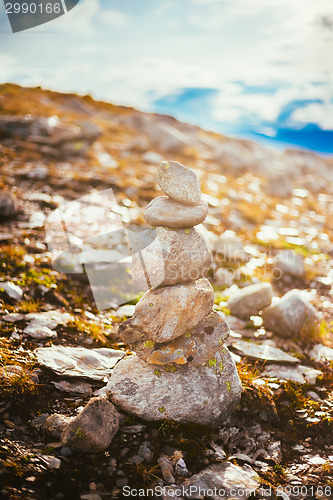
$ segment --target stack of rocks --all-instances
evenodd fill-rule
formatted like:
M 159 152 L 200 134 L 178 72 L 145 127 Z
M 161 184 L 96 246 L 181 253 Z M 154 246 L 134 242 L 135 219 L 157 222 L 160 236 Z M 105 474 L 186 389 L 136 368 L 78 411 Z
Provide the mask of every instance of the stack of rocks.
M 144 214 L 146 222 L 155 228 L 161 250 L 163 269 L 155 269 L 161 277 L 159 286 L 146 292 L 137 304 L 133 317 L 121 324 L 119 330 L 122 339 L 136 354 L 120 361 L 115 367 L 107 389 L 108 396 L 120 409 L 147 420 L 160 420 L 166 418 L 180 422 L 192 422 L 206 425 L 217 426 L 227 419 L 240 400 L 241 386 L 235 365 L 228 350 L 223 344 L 229 333 L 229 328 L 217 311 L 213 311 L 214 292 L 209 282 L 205 277 L 211 264 L 211 257 L 206 242 L 194 227 L 205 219 L 208 211 L 207 204 L 201 201 L 200 182 L 194 171 L 176 162 L 162 162 L 159 168 L 158 181 L 166 196 L 155 198 L 147 207 Z

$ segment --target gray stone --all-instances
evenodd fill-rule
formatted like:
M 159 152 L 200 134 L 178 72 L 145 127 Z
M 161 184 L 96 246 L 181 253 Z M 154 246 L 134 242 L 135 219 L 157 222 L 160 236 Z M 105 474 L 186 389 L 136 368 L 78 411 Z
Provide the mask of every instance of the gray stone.
M 238 237 L 231 231 L 227 231 L 219 237 L 213 244 L 213 251 L 218 254 L 222 255 L 226 261 L 244 261 L 248 260 L 248 255 L 244 252 L 243 248 L 243 244 L 242 240 Z
M 230 462 L 225 462 L 212 465 L 195 475 L 183 483 L 184 488 L 189 490 L 188 498 L 198 499 L 203 497 L 198 490 L 205 491 L 209 490 L 213 493 L 208 496 L 214 500 L 245 500 L 259 488 L 260 484 L 260 479 L 251 467 L 247 463 L 242 467 L 235 465 Z
M 329 347 L 322 344 L 317 344 L 313 346 L 313 347 L 309 352 L 308 354 L 311 359 L 319 363 L 326 364 L 332 362 L 333 362 L 333 349 Z
M 0 291 L 2 290 L 10 297 L 17 301 L 21 301 L 23 297 L 23 293 L 22 289 L 18 286 L 11 282 L 0 282 Z
M 56 470 L 60 468 L 61 464 L 61 460 L 51 455 L 38 455 L 38 456 L 43 463 L 50 469 L 54 469 Z
M 265 344 L 257 344 L 252 342 L 248 342 L 240 340 L 232 341 L 232 346 L 238 353 L 251 359 L 257 359 L 275 362 L 295 364 L 300 363 L 297 357 L 292 356 L 278 348 Z
M 280 271 L 282 275 L 286 274 L 296 278 L 304 278 L 305 274 L 304 258 L 293 250 L 282 250 L 276 255 L 273 261 L 274 267 Z
M 287 366 L 275 364 L 271 364 L 264 369 L 262 376 L 273 378 L 277 378 L 280 380 L 288 380 L 297 383 L 302 384 L 309 383 L 307 384 L 315 385 L 317 377 L 322 375 L 322 372 L 313 368 L 302 365 L 292 366 Z
M 214 279 L 217 286 L 226 287 L 228 288 L 232 286 L 234 282 L 235 277 L 235 273 L 225 268 L 222 267 L 216 270 L 215 274 Z
M 189 472 L 186 466 L 186 464 L 182 457 L 176 462 L 175 467 L 175 472 L 177 477 L 187 477 L 189 476 Z
M 43 431 L 48 433 L 52 435 L 53 437 L 60 438 L 63 431 L 67 426 L 72 419 L 74 417 L 65 416 L 67 415 L 58 414 L 54 414 L 46 418 L 45 422 L 43 424 Z
M 53 346 L 51 347 L 42 347 L 35 350 L 36 357 L 38 363 L 52 370 L 57 374 L 72 377 L 79 377 L 102 381 L 111 374 L 112 369 L 119 359 L 123 358 L 125 351 L 104 348 L 94 349 L 89 349 L 77 347 Z
M 17 213 L 18 209 L 18 205 L 16 197 L 10 192 L 8 191 L 4 191 L 0 192 L 0 218 L 13 218 Z
M 135 306 L 130 304 L 127 305 L 124 305 L 119 308 L 113 315 L 121 318 L 124 317 L 132 317 L 135 311 Z
M 23 318 L 24 320 L 24 314 L 16 313 L 11 313 L 3 316 L 2 319 L 3 320 L 7 322 L 17 322 L 22 320 Z
M 23 331 L 29 336 L 37 340 L 43 340 L 51 338 L 55 338 L 57 337 L 57 333 L 49 328 L 45 326 L 40 326 L 36 325 L 32 324 L 34 325 L 28 325 Z
M 146 163 L 154 165 L 156 165 L 162 162 L 163 161 L 163 157 L 158 153 L 153 151 L 146 151 L 142 156 L 142 160 Z
M 107 387 L 108 397 L 121 409 L 145 420 L 154 421 L 169 419 L 184 423 L 189 422 L 213 426 L 219 426 L 230 416 L 240 399 L 241 385 L 235 365 L 227 349 L 222 347 L 209 362 L 202 366 L 196 367 L 191 365 L 179 366 L 169 369 L 165 366 L 158 369 L 153 365 L 149 365 L 135 355 L 127 358 L 117 364 Z
M 92 399 L 78 415 L 74 417 L 62 433 L 61 438 L 64 447 L 69 447 L 71 450 L 89 453 L 103 451 L 108 447 L 119 428 L 119 414 L 111 402 L 102 397 Z
M 154 289 L 146 292 L 136 305 L 135 313 L 133 317 L 122 323 L 119 329 L 121 332 L 127 330 L 137 330 L 147 335 L 148 338 L 154 342 L 165 342 L 178 337 L 188 332 L 210 312 L 214 302 L 214 292 L 212 287 L 207 279 L 202 279 L 182 285 L 176 285 Z
M 137 240 L 133 242 L 132 255 L 132 269 L 133 289 L 139 291 L 146 290 L 152 287 L 171 285 L 179 283 L 184 283 L 198 279 L 207 275 L 211 265 L 211 254 L 208 248 L 207 243 L 203 236 L 194 228 L 174 230 L 167 229 L 163 227 L 158 227 L 155 229 L 149 229 L 141 232 Z M 148 240 L 153 240 L 152 245 L 147 245 Z M 149 277 L 149 283 L 147 283 L 147 274 Z M 145 263 L 143 268 L 142 259 Z
M 30 313 L 25 316 L 25 320 L 29 322 L 30 326 L 43 326 L 47 327 L 52 330 L 60 324 L 65 326 L 69 322 L 74 320 L 73 316 L 68 313 L 63 313 L 57 310 L 48 311 L 39 313 Z
M 172 463 L 168 457 L 164 455 L 162 455 L 157 461 L 159 465 L 160 466 L 164 481 L 168 484 L 173 484 L 175 483 L 175 479 L 173 475 L 174 472 Z
M 187 205 L 198 205 L 201 200 L 201 184 L 199 179 L 193 170 L 177 162 L 171 161 L 169 162 L 161 162 L 158 172 L 158 182 L 163 192 L 171 198 Z
M 131 350 L 135 351 L 140 358 L 150 364 L 164 365 L 169 364 L 183 364 L 190 363 L 197 366 L 209 361 L 230 333 L 228 325 L 216 311 L 213 311 L 197 324 L 192 330 L 170 342 L 164 343 L 155 343 L 151 340 L 147 340 L 147 335 L 138 330 L 128 329 L 121 329 L 121 337 L 123 341 L 131 347 Z
M 82 395 L 90 397 L 92 392 L 92 388 L 91 385 L 85 382 L 79 381 L 74 382 L 70 382 L 66 380 L 62 380 L 58 382 L 52 381 L 51 383 L 59 390 L 63 392 L 77 394 L 82 394 Z
M 231 313 L 232 314 L 243 319 L 247 319 L 258 314 L 261 310 L 270 305 L 273 295 L 273 291 L 272 286 L 268 283 L 259 283 L 245 287 L 240 290 L 228 300 L 228 307 Z
M 149 463 L 152 461 L 153 457 L 153 453 L 151 449 L 147 446 L 144 444 L 142 444 L 139 448 L 138 453 L 144 460 L 145 462 Z
M 266 329 L 271 330 L 281 336 L 286 338 L 298 336 L 310 336 L 315 333 L 319 325 L 319 315 L 315 309 L 303 296 L 299 290 L 291 290 L 286 294 L 277 302 L 266 308 L 262 312 L 263 323 Z
M 208 207 L 207 203 L 202 201 L 196 206 L 190 206 L 176 201 L 166 196 L 161 196 L 152 200 L 146 208 L 144 212 L 144 217 L 147 223 L 153 227 L 162 226 L 174 229 L 189 228 L 199 224 L 204 221 L 208 213 Z

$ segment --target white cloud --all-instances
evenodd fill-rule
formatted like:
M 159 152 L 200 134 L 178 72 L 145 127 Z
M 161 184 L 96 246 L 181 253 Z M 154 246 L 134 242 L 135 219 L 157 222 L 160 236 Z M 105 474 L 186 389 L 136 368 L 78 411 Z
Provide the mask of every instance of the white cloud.
M 111 26 L 115 28 L 119 28 L 123 27 L 127 24 L 128 20 L 127 16 L 121 12 L 120 11 L 110 10 L 106 10 L 108 11 L 103 11 L 100 16 L 101 21 L 105 24 Z
M 312 103 L 304 107 L 298 109 L 290 116 L 290 126 L 295 127 L 299 126 L 299 125 L 303 126 L 309 123 L 314 123 L 324 130 L 333 130 L 333 103 L 323 104 L 316 103 Z

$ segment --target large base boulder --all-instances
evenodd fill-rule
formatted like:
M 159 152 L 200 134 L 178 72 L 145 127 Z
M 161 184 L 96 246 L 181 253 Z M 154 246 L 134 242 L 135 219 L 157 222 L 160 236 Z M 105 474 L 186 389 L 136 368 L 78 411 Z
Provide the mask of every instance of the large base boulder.
M 215 355 L 215 356 L 202 366 L 194 366 L 190 364 L 183 366 L 157 366 L 147 364 L 136 355 L 127 358 L 119 362 L 115 367 L 107 387 L 107 395 L 120 409 L 148 421 L 156 421 L 164 419 L 168 419 L 183 423 L 191 422 L 214 427 L 220 425 L 229 417 L 240 400 L 241 390 L 241 385 L 235 365 L 227 348 L 223 347 Z

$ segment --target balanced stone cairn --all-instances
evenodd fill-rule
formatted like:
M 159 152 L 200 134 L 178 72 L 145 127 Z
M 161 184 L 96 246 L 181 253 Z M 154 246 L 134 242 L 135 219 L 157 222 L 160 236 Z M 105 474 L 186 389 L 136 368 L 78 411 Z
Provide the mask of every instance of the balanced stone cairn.
M 212 310 L 214 302 L 214 291 L 206 276 L 211 264 L 211 256 L 205 240 L 194 227 L 205 220 L 208 210 L 207 204 L 201 200 L 200 182 L 194 171 L 176 162 L 161 162 L 158 173 L 158 182 L 166 196 L 157 197 L 146 207 L 144 215 L 146 222 L 154 228 L 161 249 L 163 273 L 157 269 L 162 277 L 158 287 L 148 290 L 137 303 L 133 317 L 122 323 L 119 328 L 120 337 L 136 354 L 123 359 L 115 367 L 107 388 L 108 397 L 122 410 L 147 420 L 168 419 L 183 423 L 190 422 L 213 426 L 218 426 L 226 420 L 240 400 L 241 385 L 235 365 L 228 350 L 223 344 L 229 333 L 229 328 L 218 312 Z

